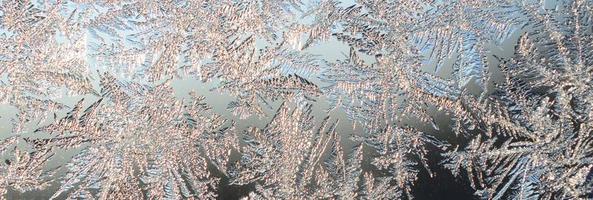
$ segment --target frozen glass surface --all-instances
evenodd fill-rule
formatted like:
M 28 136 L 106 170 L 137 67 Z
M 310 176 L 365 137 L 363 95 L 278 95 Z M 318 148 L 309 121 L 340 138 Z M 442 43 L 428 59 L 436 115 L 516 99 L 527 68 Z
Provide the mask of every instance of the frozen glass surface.
M 285 1 L 253 0 L 215 1 L 199 0 L 149 1 L 141 0 L 0 0 L 0 199 L 478 199 L 593 199 L 593 0 L 341 0 L 289 0 Z

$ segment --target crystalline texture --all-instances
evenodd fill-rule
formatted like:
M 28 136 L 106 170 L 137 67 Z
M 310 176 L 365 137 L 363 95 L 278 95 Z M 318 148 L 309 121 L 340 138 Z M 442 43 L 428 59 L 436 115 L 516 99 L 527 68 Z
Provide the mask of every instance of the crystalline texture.
M 449 0 L 268 1 L 264 0 L 225 1 L 188 0 L 172 1 L 32 1 L 0 0 L 0 199 L 213 199 L 236 198 L 259 199 L 405 199 L 434 197 L 441 186 L 452 185 L 471 194 L 449 198 L 512 199 L 587 199 L 593 196 L 593 19 L 591 0 L 526 1 L 504 0 Z

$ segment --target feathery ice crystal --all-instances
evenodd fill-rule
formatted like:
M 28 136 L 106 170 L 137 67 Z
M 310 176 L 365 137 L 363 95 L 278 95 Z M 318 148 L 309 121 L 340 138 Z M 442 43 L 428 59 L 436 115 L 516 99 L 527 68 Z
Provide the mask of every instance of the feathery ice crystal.
M 427 197 L 422 190 L 452 183 L 469 194 L 460 198 L 501 199 L 593 199 L 593 0 L 388 0 L 324 1 L 302 0 L 273 1 L 263 0 L 214 1 L 200 0 L 157 1 L 0 0 L 0 178 L 0 199 L 216 199 L 233 198 L 256 199 L 407 199 Z M 335 52 L 343 54 L 332 60 Z

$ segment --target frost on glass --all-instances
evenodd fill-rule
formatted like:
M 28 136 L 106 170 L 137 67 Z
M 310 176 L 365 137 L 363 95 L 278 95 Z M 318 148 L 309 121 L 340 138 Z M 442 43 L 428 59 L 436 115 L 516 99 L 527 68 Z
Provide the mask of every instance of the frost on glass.
M 302 0 L 280 1 L 253 0 L 247 1 L 88 1 L 0 0 L 0 199 L 394 199 L 433 198 L 440 195 L 438 188 L 452 185 L 463 192 L 442 198 L 517 199 L 593 199 L 593 0 L 477 0 L 473 1 L 393 0 L 322 1 Z

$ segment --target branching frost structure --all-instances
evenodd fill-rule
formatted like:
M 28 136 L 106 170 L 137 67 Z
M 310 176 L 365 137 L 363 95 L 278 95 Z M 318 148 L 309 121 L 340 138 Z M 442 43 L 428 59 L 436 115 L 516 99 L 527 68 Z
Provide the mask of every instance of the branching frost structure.
M 20 194 L 41 192 L 52 199 L 216 199 L 229 192 L 229 188 L 242 188 L 245 199 L 412 199 L 418 193 L 416 184 L 424 173 L 431 180 L 444 170 L 459 183 L 466 183 L 476 199 L 592 199 L 593 172 L 593 0 L 513 0 L 435 1 L 431 0 L 343 1 L 210 1 L 202 0 L 164 1 L 34 1 L 0 0 L 0 132 L 0 198 L 18 198 Z M 179 80 L 198 80 L 209 91 L 230 99 L 220 113 L 204 91 L 179 94 L 175 84 Z M 312 53 L 328 44 L 343 46 L 343 57 L 334 60 Z M 249 124 L 250 120 L 264 121 L 264 125 Z M 330 106 L 319 115 L 318 107 Z M 338 112 L 345 113 L 346 118 L 337 117 Z

